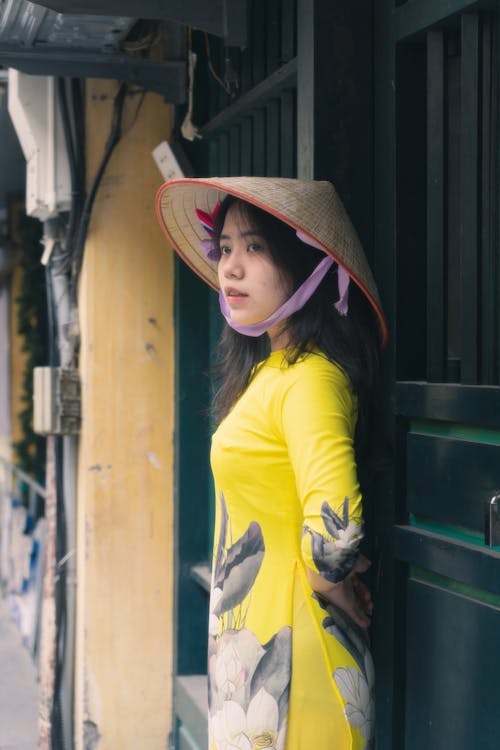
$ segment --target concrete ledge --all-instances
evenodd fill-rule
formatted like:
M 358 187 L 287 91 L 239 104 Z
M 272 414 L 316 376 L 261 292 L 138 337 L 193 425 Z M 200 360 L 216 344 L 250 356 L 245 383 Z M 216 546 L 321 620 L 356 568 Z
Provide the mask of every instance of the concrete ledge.
M 177 676 L 174 685 L 174 703 L 176 715 L 200 750 L 204 750 L 208 745 L 207 721 L 208 709 L 207 675 L 202 675 Z

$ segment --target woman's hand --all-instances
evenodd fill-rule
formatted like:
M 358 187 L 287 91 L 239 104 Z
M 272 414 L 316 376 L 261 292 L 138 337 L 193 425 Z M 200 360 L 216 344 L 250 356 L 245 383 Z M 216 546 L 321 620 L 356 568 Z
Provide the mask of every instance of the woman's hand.
M 359 554 L 352 570 L 344 580 L 336 584 L 330 583 L 310 569 L 306 569 L 309 582 L 314 591 L 322 597 L 344 611 L 358 626 L 365 628 L 370 625 L 373 608 L 371 593 L 364 583 L 359 579 L 358 574 L 366 571 L 371 563 L 364 555 Z

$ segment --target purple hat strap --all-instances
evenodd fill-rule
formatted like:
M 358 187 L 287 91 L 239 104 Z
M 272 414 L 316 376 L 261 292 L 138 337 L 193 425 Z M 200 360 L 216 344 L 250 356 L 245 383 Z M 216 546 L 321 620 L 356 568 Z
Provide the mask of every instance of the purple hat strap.
M 345 316 L 348 314 L 348 301 L 350 277 L 346 270 L 338 263 L 338 288 L 339 296 L 335 306 L 340 315 Z M 323 248 L 315 240 L 299 230 L 297 230 L 296 233 L 298 238 L 303 242 L 324 252 Z
M 223 295 L 222 291 L 219 292 L 219 299 L 221 311 L 228 325 L 238 332 L 245 335 L 256 337 L 262 335 L 271 327 L 277 323 L 282 321 L 302 308 L 315 291 L 334 262 L 332 258 L 328 256 L 321 260 L 311 274 L 287 301 L 270 316 L 265 320 L 253 324 L 245 325 L 236 324 L 231 318 L 230 309 Z
M 348 302 L 350 278 L 348 273 L 340 264 L 338 267 L 338 284 L 339 296 L 338 300 L 334 305 L 340 315 L 345 316 L 348 314 Z

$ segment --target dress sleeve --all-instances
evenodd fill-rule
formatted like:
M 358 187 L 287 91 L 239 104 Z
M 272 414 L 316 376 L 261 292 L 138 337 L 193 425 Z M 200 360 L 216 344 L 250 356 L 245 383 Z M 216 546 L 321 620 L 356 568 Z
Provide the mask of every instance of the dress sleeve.
M 320 368 L 304 368 L 284 395 L 282 405 L 282 421 L 283 431 L 296 481 L 297 492 L 303 509 L 303 522 L 301 547 L 303 559 L 307 566 L 330 582 L 339 582 L 345 578 L 354 565 L 362 535 L 362 506 L 356 467 L 353 441 L 357 412 L 357 403 L 346 376 L 335 366 L 329 363 Z

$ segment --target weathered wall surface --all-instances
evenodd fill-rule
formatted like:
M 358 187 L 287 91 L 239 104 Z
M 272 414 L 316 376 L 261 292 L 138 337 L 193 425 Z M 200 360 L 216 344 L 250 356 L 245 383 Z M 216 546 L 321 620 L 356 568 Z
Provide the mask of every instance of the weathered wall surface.
M 78 499 L 78 577 L 76 685 L 76 739 L 78 748 L 106 750 L 164 750 L 171 725 L 173 594 L 173 397 L 174 381 L 173 331 L 173 259 L 154 216 L 154 197 L 161 178 L 150 152 L 171 130 L 171 110 L 158 95 L 138 93 L 127 97 L 123 121 L 123 138 L 111 158 L 97 197 L 88 236 L 79 291 L 83 422 L 80 445 Z M 114 96 L 119 84 L 109 81 L 88 81 L 87 90 L 88 175 L 90 181 L 98 168 L 110 128 Z

